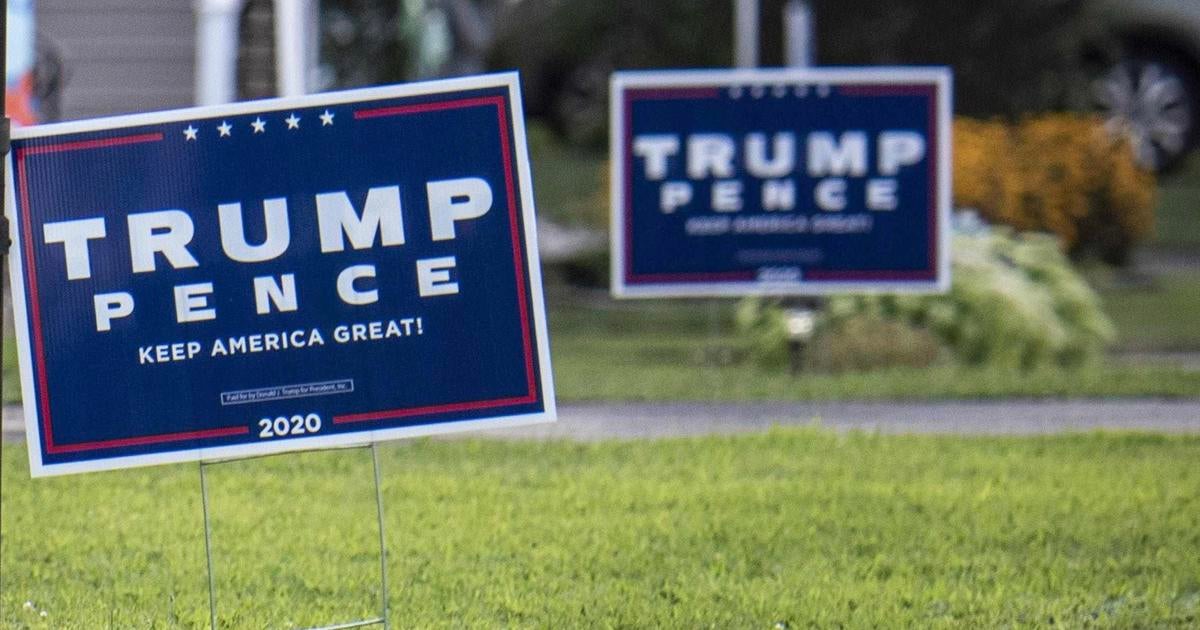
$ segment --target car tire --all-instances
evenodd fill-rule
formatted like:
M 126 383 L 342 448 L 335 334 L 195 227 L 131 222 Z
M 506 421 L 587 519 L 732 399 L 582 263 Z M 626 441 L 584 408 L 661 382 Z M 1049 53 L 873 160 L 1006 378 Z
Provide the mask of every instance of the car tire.
M 1115 135 L 1122 135 L 1129 139 L 1136 161 L 1143 167 L 1155 172 L 1165 172 L 1178 165 L 1195 145 L 1200 124 L 1200 95 L 1195 77 L 1187 66 L 1168 55 L 1140 54 L 1119 60 L 1093 82 L 1093 96 L 1105 120 L 1105 127 Z

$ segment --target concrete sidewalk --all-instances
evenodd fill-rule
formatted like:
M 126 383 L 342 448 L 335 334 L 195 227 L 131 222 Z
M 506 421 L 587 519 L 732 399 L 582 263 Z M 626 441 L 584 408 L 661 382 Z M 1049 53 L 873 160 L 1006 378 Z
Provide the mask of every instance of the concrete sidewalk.
M 559 423 L 467 434 L 509 439 L 563 439 L 587 441 L 606 439 L 652 438 L 763 431 L 777 425 L 814 425 L 843 431 L 855 430 L 903 433 L 985 435 L 1022 435 L 1101 430 L 1200 433 L 1200 399 L 1174 400 L 1147 399 L 1119 400 L 1026 400 L 902 402 L 678 402 L 656 403 L 620 402 L 573 403 L 559 406 Z M 23 421 L 20 406 L 4 406 L 3 437 L 11 441 L 23 440 Z

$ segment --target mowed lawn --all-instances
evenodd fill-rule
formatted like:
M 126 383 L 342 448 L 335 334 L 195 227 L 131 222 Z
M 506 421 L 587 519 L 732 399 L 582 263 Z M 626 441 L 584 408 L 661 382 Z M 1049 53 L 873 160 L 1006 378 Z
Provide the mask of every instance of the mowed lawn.
M 1200 371 L 1167 365 L 1131 365 L 1105 358 L 1081 369 L 1040 368 L 1032 370 L 961 366 L 947 360 L 925 368 L 891 367 L 859 372 L 808 372 L 792 376 L 785 367 L 762 367 L 744 354 L 744 341 L 736 335 L 733 319 L 734 301 L 702 300 L 615 302 L 600 295 L 552 294 L 551 299 L 550 335 L 557 394 L 561 400 L 768 400 L 965 399 L 1023 397 L 1074 397 L 1081 398 L 1146 397 L 1191 398 L 1200 394 Z M 1181 336 L 1200 339 L 1200 329 L 1169 329 Z
M 590 444 L 464 440 L 422 440 L 381 446 L 393 627 L 612 627 L 721 628 L 883 627 L 1197 627 L 1200 613 L 1200 437 L 1084 434 L 1029 438 L 971 438 L 839 434 L 803 428 L 732 437 Z M 30 481 L 23 449 L 6 444 L 3 454 L 3 564 L 0 626 L 7 628 L 207 628 L 208 612 L 198 468 L 193 464 Z M 303 627 L 369 617 L 377 610 L 378 563 L 370 453 L 362 449 L 281 456 L 209 468 L 221 628 Z
M 1101 293 L 1106 308 L 1118 329 L 1117 347 L 1130 351 L 1175 351 L 1200 352 L 1200 272 L 1200 263 L 1196 269 L 1181 270 L 1162 274 L 1145 286 L 1105 286 Z M 1195 259 L 1200 262 L 1200 248 Z

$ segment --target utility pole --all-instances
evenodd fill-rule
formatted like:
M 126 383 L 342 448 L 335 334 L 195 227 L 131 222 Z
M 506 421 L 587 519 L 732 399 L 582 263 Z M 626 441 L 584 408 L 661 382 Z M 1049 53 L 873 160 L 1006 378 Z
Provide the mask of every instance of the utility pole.
M 275 19 L 277 92 L 279 96 L 290 97 L 301 96 L 313 92 L 315 87 L 310 76 L 317 60 L 317 48 L 320 40 L 317 30 L 319 3 L 312 0 L 274 0 Z
M 735 50 L 734 66 L 738 68 L 756 68 L 759 64 L 759 12 L 760 4 L 759 0 L 734 0 Z
M 784 8 L 785 50 L 785 64 L 790 67 L 810 67 L 814 64 L 813 53 L 815 47 L 813 14 L 810 2 L 806 0 L 789 0 Z
M 196 27 L 195 62 L 196 66 L 194 96 L 196 105 L 214 105 L 234 102 L 237 98 L 237 66 L 239 31 L 239 17 L 244 4 L 244 0 L 199 0 L 194 3 Z

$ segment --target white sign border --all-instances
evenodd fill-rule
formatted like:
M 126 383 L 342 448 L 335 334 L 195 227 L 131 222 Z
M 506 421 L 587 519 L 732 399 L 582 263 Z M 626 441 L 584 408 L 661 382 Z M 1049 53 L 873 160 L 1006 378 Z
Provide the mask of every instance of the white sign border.
M 839 293 L 944 293 L 950 288 L 950 262 L 952 187 L 951 168 L 952 75 L 948 67 L 877 66 L 863 67 L 618 71 L 611 74 L 610 85 L 610 288 L 612 296 L 619 299 L 646 298 L 828 295 Z M 623 99 L 626 88 L 659 87 L 663 88 L 718 87 L 759 84 L 848 85 L 879 82 L 903 84 L 920 83 L 933 84 L 937 93 L 937 162 L 936 218 L 938 226 L 936 275 L 933 281 L 881 281 L 809 283 L 802 278 L 799 282 L 776 283 L 752 281 L 626 284 L 623 271 L 625 264 L 625 237 L 624 233 L 625 191 L 623 185 L 627 156 L 623 133 L 625 125 Z
M 405 97 L 434 95 L 488 88 L 507 88 L 508 93 L 525 244 L 525 256 L 540 372 L 543 412 L 384 429 L 368 430 L 219 447 L 185 449 L 151 454 L 105 458 L 49 465 L 41 460 L 40 417 L 34 392 L 23 257 L 15 213 L 14 170 L 11 150 L 5 160 L 6 195 L 5 212 L 11 225 L 10 280 L 31 477 L 42 477 L 196 461 L 210 461 L 369 444 L 382 441 L 556 422 L 557 416 L 536 226 L 536 217 L 519 76 L 516 72 L 494 74 L 284 98 L 102 118 L 13 129 L 13 139 L 26 139 L 219 117 Z

